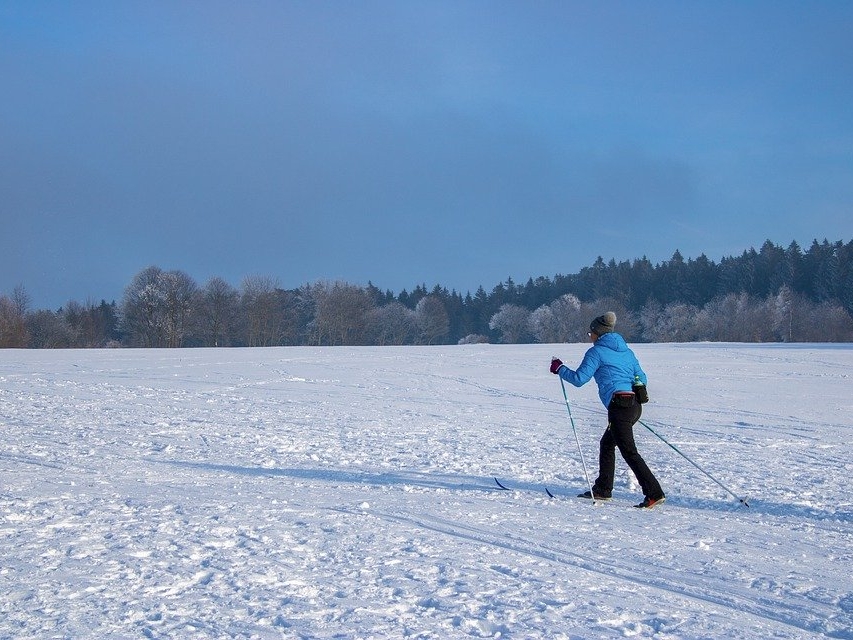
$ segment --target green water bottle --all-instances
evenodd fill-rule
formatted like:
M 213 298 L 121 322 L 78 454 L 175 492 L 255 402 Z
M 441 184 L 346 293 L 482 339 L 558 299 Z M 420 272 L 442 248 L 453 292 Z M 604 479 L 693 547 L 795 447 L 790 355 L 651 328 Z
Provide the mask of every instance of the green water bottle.
M 635 376 L 634 381 L 632 387 L 632 391 L 634 392 L 637 402 L 641 404 L 647 403 L 649 399 L 647 388 L 645 384 L 640 380 L 639 376 Z

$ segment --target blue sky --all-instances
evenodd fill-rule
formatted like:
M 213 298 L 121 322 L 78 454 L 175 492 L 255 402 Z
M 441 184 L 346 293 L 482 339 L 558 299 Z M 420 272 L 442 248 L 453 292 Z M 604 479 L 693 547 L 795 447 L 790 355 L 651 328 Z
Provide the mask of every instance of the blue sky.
M 465 293 L 505 281 L 576 272 L 597 258 L 668 260 L 677 248 L 686 258 L 705 254 L 714 261 L 764 243 L 853 240 L 853 2 L 499 2 L 138 1 L 0 1 L 0 295 L 23 284 L 35 308 L 56 308 L 71 300 L 118 300 L 134 275 L 149 265 L 185 271 L 201 285 L 218 275 L 237 287 L 245 276 L 272 276 L 286 289 L 318 280 L 343 280 L 393 291 L 437 284 Z

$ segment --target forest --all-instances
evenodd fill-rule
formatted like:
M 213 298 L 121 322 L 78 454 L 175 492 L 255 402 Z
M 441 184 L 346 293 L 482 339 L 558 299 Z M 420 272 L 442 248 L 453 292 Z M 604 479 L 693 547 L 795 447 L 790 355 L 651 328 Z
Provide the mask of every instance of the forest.
M 361 286 L 339 281 L 309 283 L 295 289 L 282 289 L 274 277 L 248 276 L 236 288 L 218 276 L 201 285 L 183 271 L 150 266 L 139 272 L 128 284 L 120 301 L 71 302 L 56 310 L 32 310 L 23 284 L 0 296 L 0 348 L 209 347 L 304 345 L 328 346 L 495 343 L 549 343 L 585 341 L 590 319 L 610 309 L 618 315 L 617 331 L 633 342 L 853 342 L 853 242 L 814 241 L 805 251 L 794 241 L 784 248 L 768 240 L 759 248 L 715 262 L 703 255 L 685 260 L 677 249 L 669 260 L 653 265 L 646 257 L 620 262 L 600 258 L 576 274 L 532 277 L 521 285 L 510 278 L 487 291 L 482 286 L 473 294 L 422 284 L 396 294 L 369 284 Z

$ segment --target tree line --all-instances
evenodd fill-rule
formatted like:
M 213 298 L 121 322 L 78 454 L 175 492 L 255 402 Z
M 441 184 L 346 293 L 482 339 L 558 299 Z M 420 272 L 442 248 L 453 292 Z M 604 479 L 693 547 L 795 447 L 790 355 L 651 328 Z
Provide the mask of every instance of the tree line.
M 472 295 L 424 285 L 399 293 L 341 282 L 318 282 L 283 290 L 272 277 L 249 276 L 236 288 L 217 276 L 200 286 L 186 272 L 151 266 L 139 272 L 127 286 L 121 302 L 71 302 L 57 310 L 31 310 L 26 290 L 20 285 L 9 295 L 0 295 L 0 347 L 45 348 L 247 346 L 310 345 L 382 345 L 559 342 L 584 341 L 590 319 L 608 309 L 618 314 L 618 330 L 630 341 L 657 342 L 712 341 L 775 342 L 853 342 L 853 243 L 816 241 L 804 252 L 795 241 L 785 248 L 767 241 L 760 247 L 715 263 L 703 255 L 686 261 L 678 250 L 669 260 L 655 265 L 645 258 L 619 262 L 600 259 L 576 274 L 531 278 L 521 286 L 510 278 L 487 292 L 482 286 Z

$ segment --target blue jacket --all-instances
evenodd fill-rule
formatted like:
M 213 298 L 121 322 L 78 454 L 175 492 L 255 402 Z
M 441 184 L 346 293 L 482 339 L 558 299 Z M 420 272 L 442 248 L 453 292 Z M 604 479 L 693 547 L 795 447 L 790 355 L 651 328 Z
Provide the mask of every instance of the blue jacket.
M 604 406 L 608 406 L 614 393 L 618 391 L 631 391 L 635 376 L 639 377 L 643 384 L 647 384 L 647 378 L 632 350 L 628 347 L 624 339 L 620 334 L 611 332 L 599 337 L 586 353 L 578 369 L 574 371 L 564 365 L 558 371 L 560 377 L 576 387 L 582 386 L 593 377 L 598 385 L 599 396 Z

